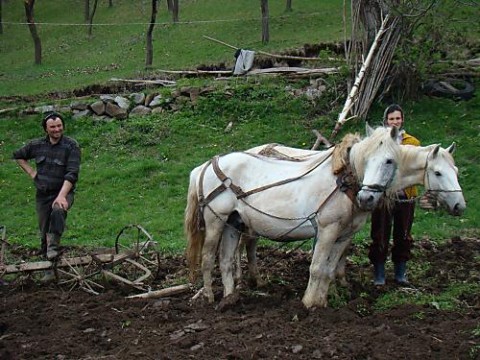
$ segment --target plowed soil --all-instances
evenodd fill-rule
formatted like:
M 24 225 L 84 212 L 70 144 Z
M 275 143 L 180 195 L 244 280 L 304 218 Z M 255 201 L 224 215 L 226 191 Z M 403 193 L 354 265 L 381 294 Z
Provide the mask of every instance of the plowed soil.
M 262 288 L 241 287 L 236 304 L 219 308 L 222 291 L 218 271 L 215 284 L 216 298 L 214 305 L 201 301 L 191 302 L 194 291 L 159 299 L 127 299 L 126 295 L 139 292 L 112 282 L 103 284 L 106 288 L 97 296 L 78 289 L 70 290 L 65 286 L 39 283 L 38 274 L 27 277 L 17 277 L 0 287 L 0 359 L 282 359 L 480 359 L 480 301 L 478 293 L 466 290 L 457 297 L 455 310 L 445 310 L 443 295 L 454 286 L 464 289 L 478 286 L 480 279 L 480 240 L 454 238 L 439 247 L 428 241 L 417 242 L 413 258 L 409 263 L 410 287 L 399 287 L 391 280 L 391 264 L 387 266 L 388 276 L 386 287 L 376 289 L 371 283 L 371 270 L 368 264 L 359 265 L 350 260 L 348 267 L 348 287 L 331 287 L 329 308 L 306 310 L 300 302 L 308 280 L 309 254 L 299 250 L 287 254 L 283 249 L 267 247 L 259 249 L 259 265 L 267 285 Z M 185 281 L 185 264 L 182 256 L 166 256 L 161 258 L 152 287 L 168 286 Z M 407 304 L 383 310 L 378 305 L 387 295 L 422 300 L 426 305 Z M 352 248 L 352 255 L 360 255 L 366 249 Z

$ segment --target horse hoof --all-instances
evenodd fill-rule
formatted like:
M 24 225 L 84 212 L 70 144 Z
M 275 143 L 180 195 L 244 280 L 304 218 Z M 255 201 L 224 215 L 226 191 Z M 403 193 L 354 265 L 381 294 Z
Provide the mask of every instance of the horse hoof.
M 217 310 L 218 310 L 222 312 L 232 308 L 238 303 L 239 299 L 239 294 L 240 293 L 236 292 L 234 293 L 229 295 L 223 298 L 220 302 L 217 308 Z
M 208 302 L 209 303 L 213 303 L 214 301 L 214 297 L 213 293 L 206 291 L 206 289 L 205 288 L 201 288 L 191 299 L 191 302 L 197 302 L 201 300 L 201 299 L 205 300 L 205 298 Z

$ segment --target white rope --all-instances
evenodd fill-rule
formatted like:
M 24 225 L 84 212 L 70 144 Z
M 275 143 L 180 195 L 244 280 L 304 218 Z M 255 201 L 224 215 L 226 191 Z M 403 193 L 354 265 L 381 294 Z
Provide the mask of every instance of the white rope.
M 235 22 L 260 21 L 256 18 L 251 18 L 249 19 L 228 19 L 206 20 L 202 20 L 180 21 L 175 23 L 171 22 L 153 23 L 156 25 L 162 26 L 163 25 L 181 25 L 204 24 L 214 23 Z M 144 23 L 140 22 L 141 23 L 93 23 L 92 26 L 128 26 L 139 25 L 146 26 L 152 24 L 149 22 Z M 41 22 L 33 22 L 37 25 L 60 26 L 91 26 L 87 23 L 63 23 Z M 300 16 L 286 16 L 270 17 L 271 20 L 279 19 L 294 18 L 302 18 L 313 17 L 321 14 L 319 11 L 314 13 L 307 14 Z M 19 25 L 21 26 L 28 25 L 31 23 L 25 22 L 15 22 L 3 21 L 2 23 L 5 25 Z

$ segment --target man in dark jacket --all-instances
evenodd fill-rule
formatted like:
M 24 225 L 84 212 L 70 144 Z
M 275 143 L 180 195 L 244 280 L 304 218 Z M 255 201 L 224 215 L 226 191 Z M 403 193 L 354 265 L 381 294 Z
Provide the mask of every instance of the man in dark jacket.
M 36 189 L 36 208 L 41 236 L 41 252 L 49 260 L 55 259 L 59 254 L 59 246 L 61 237 L 64 231 L 67 214 L 73 203 L 75 186 L 78 179 L 81 155 L 80 148 L 76 140 L 64 135 L 64 121 L 61 115 L 57 113 L 49 113 L 43 118 L 42 123 L 46 136 L 29 142 L 24 146 L 14 152 L 13 157 L 21 168 L 33 179 Z M 29 160 L 35 160 L 35 169 L 30 165 Z

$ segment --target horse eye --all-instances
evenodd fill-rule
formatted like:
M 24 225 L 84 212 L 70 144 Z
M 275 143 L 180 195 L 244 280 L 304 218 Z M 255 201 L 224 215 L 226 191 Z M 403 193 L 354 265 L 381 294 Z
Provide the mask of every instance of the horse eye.
M 442 175 L 439 171 L 435 171 L 435 175 L 437 176 L 441 176 Z
M 390 164 L 388 165 L 393 164 L 393 160 L 392 159 L 388 159 L 386 162 L 386 164 Z

